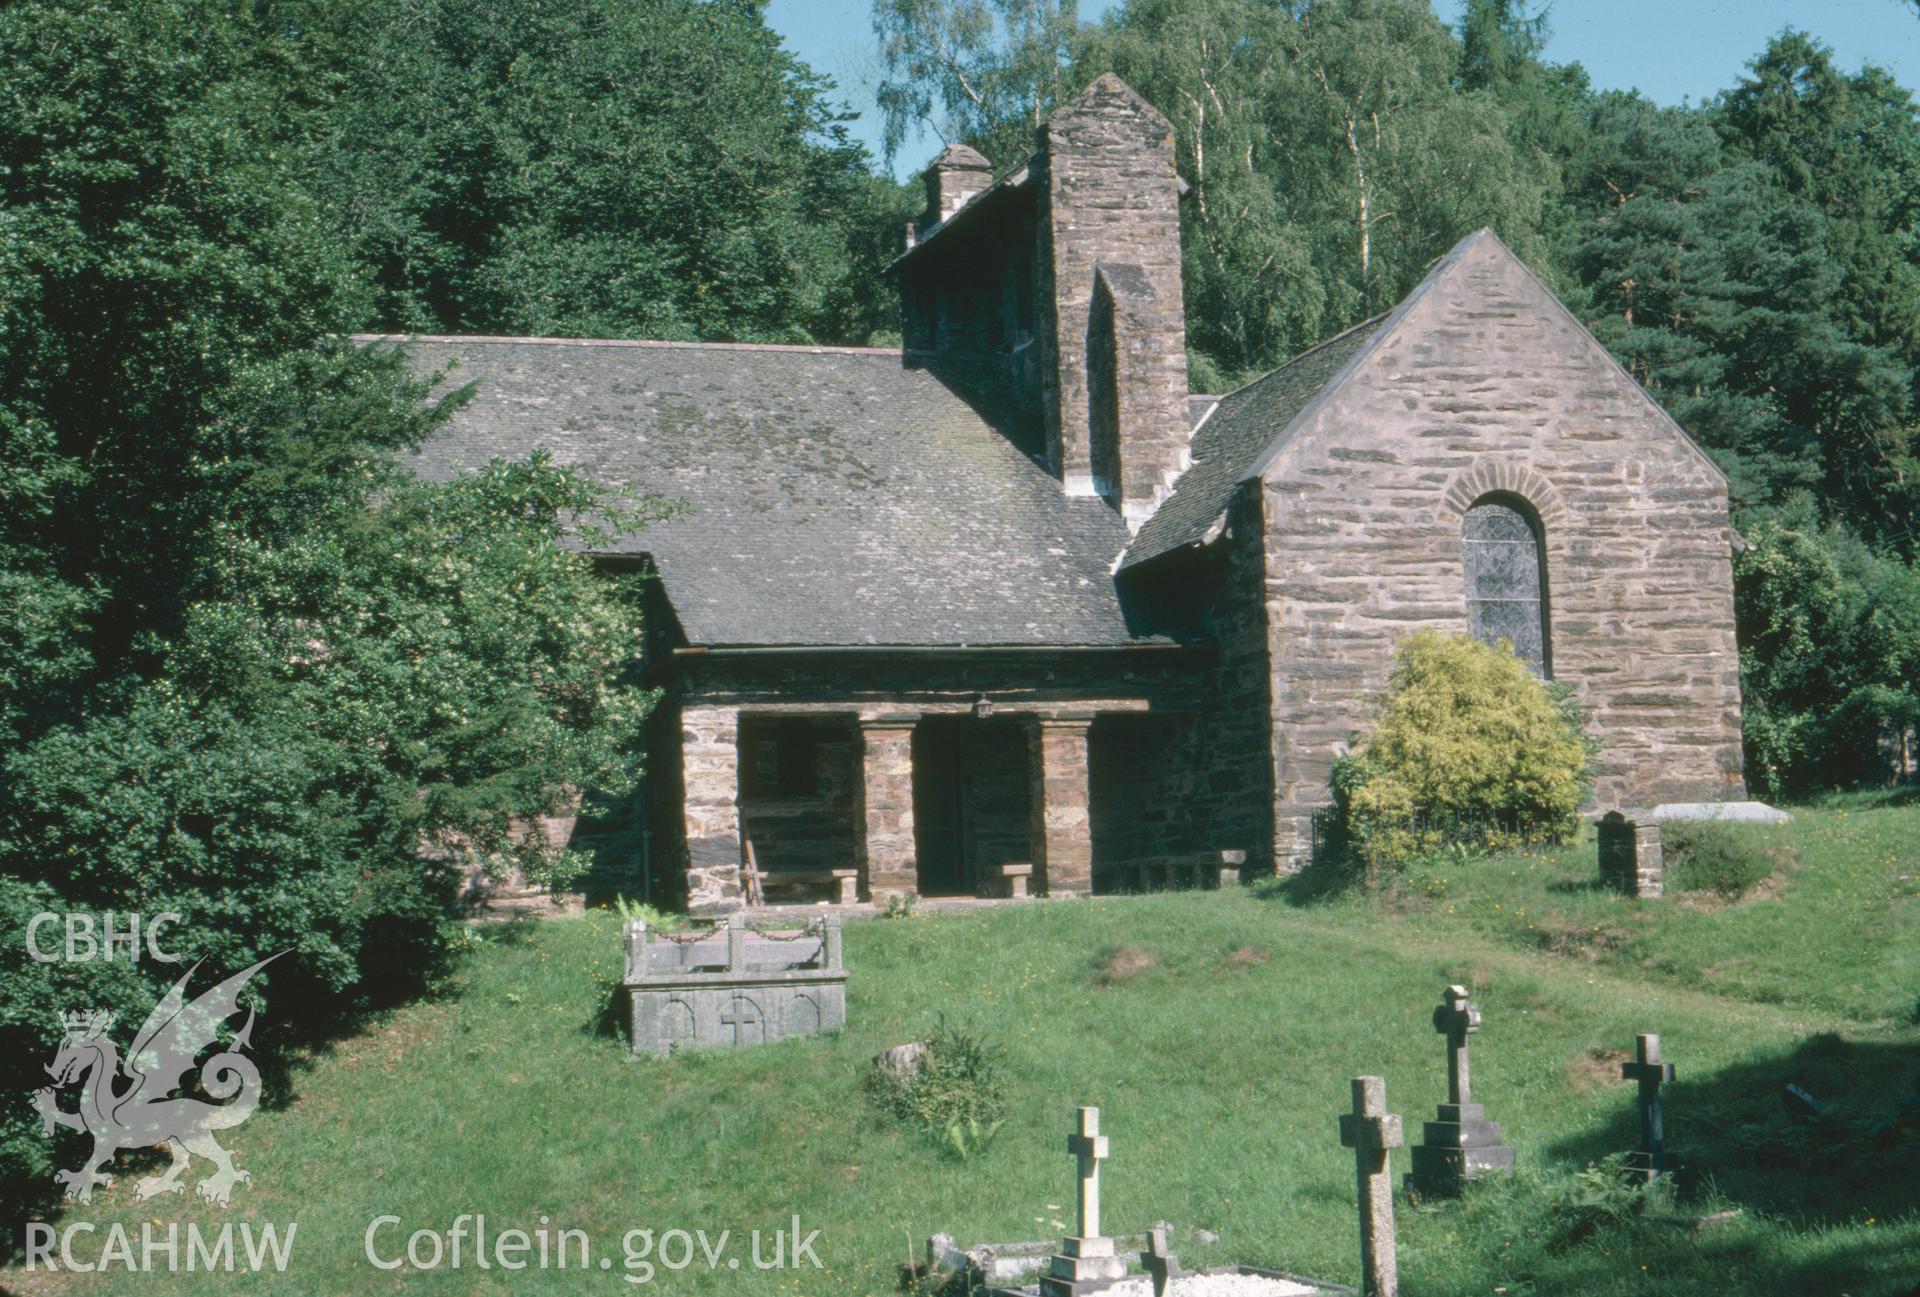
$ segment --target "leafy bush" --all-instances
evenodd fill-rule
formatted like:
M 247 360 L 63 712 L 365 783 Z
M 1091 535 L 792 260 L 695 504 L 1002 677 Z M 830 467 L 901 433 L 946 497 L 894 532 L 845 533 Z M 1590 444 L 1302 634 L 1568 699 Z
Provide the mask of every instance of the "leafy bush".
M 1669 1201 L 1672 1185 L 1666 1180 L 1640 1181 L 1625 1174 L 1630 1154 L 1616 1153 L 1569 1175 L 1556 1186 L 1549 1200 L 1548 1217 L 1552 1232 L 1552 1246 L 1557 1250 L 1576 1246 L 1599 1233 L 1619 1229 Z
M 1455 840 L 1495 846 L 1520 841 L 1570 842 L 1579 830 L 1578 810 L 1591 790 L 1593 744 L 1586 732 L 1584 716 L 1565 687 L 1537 682 L 1507 644 L 1492 648 L 1470 639 L 1424 629 L 1408 639 L 1397 654 L 1381 719 L 1334 768 L 1332 784 L 1342 835 L 1369 878 Z
M 1003 1124 L 1006 1105 L 1006 1084 L 1001 1073 L 1001 1050 L 964 1030 L 950 1026 L 943 1019 L 929 1037 L 916 1067 L 904 1078 L 880 1066 L 867 1073 L 866 1093 L 881 1110 L 925 1134 L 938 1144 L 965 1161 L 988 1146 Z
M 1752 827 L 1712 821 L 1667 822 L 1662 828 L 1662 847 L 1665 864 L 1673 876 L 1678 891 L 1711 891 L 1729 899 L 1738 898 L 1774 872 L 1776 857 Z

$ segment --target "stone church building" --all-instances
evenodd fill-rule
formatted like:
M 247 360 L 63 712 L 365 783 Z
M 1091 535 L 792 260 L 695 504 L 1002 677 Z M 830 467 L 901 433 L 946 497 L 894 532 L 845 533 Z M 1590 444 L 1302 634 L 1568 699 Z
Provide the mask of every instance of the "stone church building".
M 739 905 L 749 858 L 776 899 L 976 894 L 1016 885 L 1055 896 L 1104 889 L 1142 862 L 1239 860 L 1258 873 L 1301 864 L 1334 760 L 1371 720 L 1398 640 L 1420 626 L 1511 640 L 1540 675 L 1572 685 L 1596 719 L 1602 805 L 1743 797 L 1727 480 L 1490 230 L 1468 236 L 1399 304 L 1224 397 L 1188 392 L 1180 257 L 1181 182 L 1168 120 L 1111 74 L 1056 111 L 1028 163 L 995 180 L 978 153 L 952 146 L 926 172 L 928 206 L 890 272 L 902 300 L 904 347 L 876 349 L 460 337 L 406 339 L 419 364 L 475 386 L 474 397 L 417 459 L 430 478 L 543 448 L 597 476 L 686 506 L 597 561 L 657 575 L 642 668 L 665 692 L 653 723 L 644 793 L 624 807 L 587 802 L 573 838 L 600 858 L 603 884 L 707 912 Z

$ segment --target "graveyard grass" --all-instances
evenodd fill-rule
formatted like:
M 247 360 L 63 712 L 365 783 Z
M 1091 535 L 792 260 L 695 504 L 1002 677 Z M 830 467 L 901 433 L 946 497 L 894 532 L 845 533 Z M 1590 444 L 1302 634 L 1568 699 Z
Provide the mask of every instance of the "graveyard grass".
M 226 1214 L 193 1200 L 135 1205 L 129 1168 L 77 1220 L 298 1221 L 293 1272 L 222 1280 L 235 1292 L 616 1293 L 621 1233 L 633 1227 L 736 1232 L 802 1222 L 826 1269 L 660 1273 L 652 1286 L 671 1293 L 887 1294 L 936 1229 L 970 1242 L 1058 1237 L 1072 1221 L 1072 1162 L 1064 1150 L 1076 1103 L 1098 1103 L 1113 1152 L 1102 1173 L 1108 1232 L 1138 1231 L 1165 1217 L 1184 1265 L 1245 1261 L 1355 1283 L 1358 1271 L 1353 1160 L 1337 1134 L 1353 1074 L 1379 1073 L 1412 1143 L 1446 1090 L 1442 1044 L 1428 1018 L 1447 982 L 1470 984 L 1487 1025 L 1473 1040 L 1475 1093 L 1518 1151 L 1522 1171 L 1454 1203 L 1412 1204 L 1398 1191 L 1401 1285 L 1408 1294 L 1902 1294 L 1920 1277 L 1920 1165 L 1914 1136 L 1886 1126 L 1920 1074 L 1915 933 L 1920 806 L 1855 801 L 1804 812 L 1777 836 L 1798 860 L 1746 902 L 1637 903 L 1588 889 L 1593 849 L 1424 866 L 1386 899 L 1313 899 L 1306 885 L 1044 905 L 849 924 L 850 1028 L 838 1037 L 725 1054 L 633 1062 L 607 1021 L 620 947 L 612 915 L 490 931 L 447 995 L 403 1009 L 297 1067 L 287 1101 L 232 1133 L 238 1161 L 254 1175 Z M 870 1055 L 927 1029 L 940 1015 L 1003 1044 L 1013 1112 L 994 1145 L 961 1163 L 872 1111 L 858 1085 Z M 375 1215 L 444 1232 L 460 1212 L 485 1212 L 490 1228 L 584 1228 L 613 1271 L 383 1273 L 363 1260 L 362 1235 Z M 1634 1141 L 1632 1094 L 1617 1066 L 1643 1031 L 1658 1031 L 1680 1078 L 1668 1090 L 1668 1145 L 1704 1166 L 1711 1190 L 1702 1202 L 1632 1214 L 1610 1180 L 1580 1171 Z M 13 1268 L 0 1281 L 23 1292 L 201 1292 L 197 1276 L 28 1276 Z M 1827 1104 L 1827 1124 L 1790 1115 L 1779 1096 L 1792 1081 Z

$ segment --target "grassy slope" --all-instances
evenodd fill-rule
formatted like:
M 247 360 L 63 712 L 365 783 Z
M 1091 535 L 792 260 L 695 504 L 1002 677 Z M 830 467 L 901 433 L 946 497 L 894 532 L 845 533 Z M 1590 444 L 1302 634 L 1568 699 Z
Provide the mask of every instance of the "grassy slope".
M 1777 1087 L 1792 1079 L 1834 1103 L 1847 1131 L 1890 1111 L 1920 1070 L 1911 898 L 1920 808 L 1808 814 L 1790 832 L 1805 861 L 1776 899 L 1725 909 L 1635 906 L 1573 887 L 1585 861 L 1493 862 L 1421 874 L 1397 903 L 1294 906 L 1277 896 L 1189 895 L 1017 908 L 850 927 L 851 1029 L 836 1039 L 636 1064 L 600 1029 L 618 959 L 615 923 L 604 914 L 503 935 L 469 963 L 457 995 L 404 1010 L 301 1071 L 293 1103 L 237 1130 L 231 1143 L 255 1178 L 226 1214 L 192 1203 L 140 1210 L 128 1174 L 78 1219 L 299 1220 L 294 1273 L 233 1281 L 229 1290 L 315 1293 L 626 1292 L 614 1272 L 381 1274 L 361 1259 L 361 1232 L 380 1213 L 443 1230 L 458 1211 L 485 1211 L 493 1223 L 584 1227 L 604 1251 L 629 1227 L 771 1228 L 794 1213 L 819 1230 L 824 1272 L 661 1275 L 654 1286 L 677 1292 L 894 1292 L 897 1263 L 937 1228 L 974 1242 L 1058 1235 L 1071 1189 L 1071 1163 L 1061 1149 L 1075 1103 L 1099 1103 L 1115 1151 L 1104 1181 L 1108 1228 L 1133 1231 L 1160 1217 L 1221 1234 L 1211 1259 L 1257 1262 L 1354 1282 L 1353 1167 L 1335 1128 L 1351 1074 L 1380 1072 L 1411 1136 L 1445 1090 L 1441 1051 L 1427 1018 L 1444 982 L 1472 981 L 1488 1025 L 1476 1042 L 1475 1089 L 1519 1151 L 1523 1174 L 1457 1205 L 1401 1206 L 1401 1269 L 1408 1293 L 1904 1293 L 1920 1276 L 1918 1145 L 1828 1147 L 1783 1115 Z M 1659 1030 L 1680 1073 L 1668 1114 L 1672 1144 L 1708 1164 L 1719 1199 L 1743 1216 L 1699 1238 L 1666 1219 L 1605 1226 L 1580 1239 L 1577 1212 L 1555 1203 L 1580 1165 L 1632 1142 L 1631 1093 L 1605 1078 L 1636 1031 Z M 1014 1112 L 998 1143 L 971 1165 L 952 1162 L 874 1116 L 857 1091 L 865 1060 L 944 1014 L 1005 1044 Z M 1123 984 L 1101 986 L 1095 973 L 1122 946 L 1149 950 L 1158 962 Z M 143 1293 L 200 1291 L 201 1281 L 150 1274 L 114 1285 Z M 1618 927 L 1626 942 L 1541 941 L 1543 916 L 1555 931 Z M 89 1291 L 105 1285 L 12 1274 L 26 1291 Z M 1210 1259 L 1189 1237 L 1178 1247 L 1189 1265 Z
M 1574 848 L 1465 864 L 1432 864 L 1412 870 L 1378 929 L 1385 936 L 1408 924 L 1437 936 L 1467 928 L 1511 947 L 1557 952 L 1649 980 L 1704 989 L 1738 1000 L 1794 1005 L 1862 1023 L 1920 1016 L 1920 929 L 1915 923 L 1920 897 L 1920 813 L 1854 798 L 1824 810 L 1801 810 L 1791 826 L 1736 826 L 1733 832 L 1781 859 L 1775 874 L 1749 902 L 1729 907 L 1710 895 L 1678 897 L 1673 905 L 1642 905 L 1597 886 L 1592 834 Z M 1782 903 L 1763 903 L 1778 893 Z

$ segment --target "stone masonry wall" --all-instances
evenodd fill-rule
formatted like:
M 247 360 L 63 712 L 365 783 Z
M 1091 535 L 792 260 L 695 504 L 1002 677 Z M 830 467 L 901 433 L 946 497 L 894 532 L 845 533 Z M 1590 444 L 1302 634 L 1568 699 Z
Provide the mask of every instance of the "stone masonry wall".
M 1165 117 L 1110 73 L 1062 107 L 1042 129 L 1042 146 L 1033 166 L 1043 197 L 1039 234 L 1041 376 L 1050 465 L 1071 494 L 1095 494 L 1090 437 L 1091 402 L 1087 344 L 1097 262 L 1135 267 L 1154 304 L 1145 333 L 1119 339 L 1117 381 L 1122 409 L 1129 412 L 1122 459 L 1135 458 L 1143 475 L 1157 478 L 1185 452 L 1187 387 L 1178 200 L 1172 129 Z
M 1192 836 L 1190 818 L 1197 773 L 1186 756 L 1192 751 L 1196 717 L 1116 714 L 1095 718 L 1089 740 L 1090 808 L 1094 873 L 1121 861 L 1177 855 L 1196 850 L 1202 845 Z
M 1167 497 L 1180 472 L 1190 463 L 1185 381 L 1183 305 L 1160 296 L 1142 266 L 1101 262 L 1095 268 L 1095 288 L 1086 336 L 1091 468 L 1095 488 L 1130 520 L 1144 520 Z M 1170 355 L 1182 358 L 1177 374 L 1161 361 Z
M 1132 854 L 1178 855 L 1229 850 L 1246 851 L 1246 876 L 1270 873 L 1274 867 L 1274 751 L 1271 728 L 1273 672 L 1267 628 L 1264 529 L 1261 493 L 1251 484 L 1236 491 L 1215 541 L 1126 575 L 1142 597 L 1166 603 L 1206 634 L 1214 653 L 1194 674 L 1196 704 L 1190 722 L 1171 729 L 1160 744 L 1156 798 L 1171 813 L 1148 829 L 1156 850 Z M 1117 858 L 1103 851 L 1102 864 Z
M 1039 283 L 1036 263 L 1038 236 L 1031 197 L 998 202 L 986 210 L 976 210 L 939 236 L 938 244 L 900 269 L 903 344 L 922 364 L 927 356 L 990 364 L 1008 386 L 1002 395 L 1022 410 L 1040 410 L 1041 348 L 1037 333 Z
M 694 914 L 735 907 L 742 899 L 742 854 L 738 808 L 738 765 L 737 714 L 730 709 L 688 705 L 681 712 L 682 738 L 681 765 L 684 784 L 685 847 L 687 854 L 687 904 Z
M 1261 493 L 1243 487 L 1228 509 L 1219 562 L 1223 567 L 1206 612 L 1207 627 L 1217 644 L 1217 657 L 1206 678 L 1201 725 L 1196 727 L 1196 761 L 1202 774 L 1193 799 L 1193 813 L 1200 826 L 1201 847 L 1246 849 L 1250 876 L 1270 872 L 1281 863 L 1274 851 L 1274 748 L 1271 721 L 1275 675 L 1265 598 L 1268 555 L 1262 542 L 1265 532 Z
M 1423 625 L 1463 634 L 1467 628 L 1460 531 L 1463 512 L 1489 491 L 1525 499 L 1543 521 L 1553 676 L 1575 687 L 1600 740 L 1598 801 L 1602 806 L 1744 796 L 1727 494 L 1724 481 L 1504 247 L 1487 234 L 1467 247 L 1264 472 L 1266 598 L 1269 611 L 1279 852 L 1304 857 L 1310 809 L 1326 801 L 1331 762 L 1373 717 L 1397 640 Z

